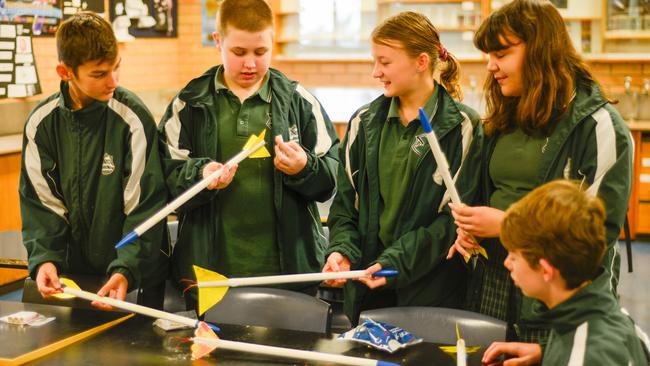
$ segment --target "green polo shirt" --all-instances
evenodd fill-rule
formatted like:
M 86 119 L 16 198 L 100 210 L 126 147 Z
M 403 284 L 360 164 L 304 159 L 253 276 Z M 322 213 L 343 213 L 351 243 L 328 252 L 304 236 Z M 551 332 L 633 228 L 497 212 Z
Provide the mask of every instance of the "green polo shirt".
M 513 203 L 517 201 L 536 187 L 535 183 L 541 168 L 542 156 L 546 152 L 545 145 L 548 141 L 546 137 L 532 137 L 525 134 L 520 128 L 499 136 L 489 163 L 489 173 L 495 189 L 490 198 L 490 206 L 504 211 Z
M 217 248 L 217 271 L 229 277 L 269 275 L 280 273 L 280 259 L 278 246 L 276 240 L 276 217 L 273 200 L 274 185 L 273 180 L 274 168 L 272 156 L 265 158 L 248 158 L 240 163 L 233 181 L 218 194 L 218 238 L 214 244 Z M 216 73 L 214 99 L 218 122 L 217 161 L 225 162 L 240 151 L 252 133 L 257 135 L 266 128 L 266 148 L 272 147 L 271 120 L 271 93 L 267 74 L 260 89 L 254 94 L 242 102 L 228 89 L 223 81 L 223 67 Z
M 410 188 L 412 179 L 415 174 L 418 160 L 430 149 L 418 118 L 410 121 L 406 127 L 402 124 L 399 112 L 399 98 L 393 96 L 386 121 L 381 133 L 379 148 L 379 183 L 381 203 L 379 226 L 379 238 L 384 247 L 389 247 L 395 239 L 394 231 L 403 207 L 403 200 Z M 437 108 L 437 86 L 423 108 L 431 120 Z

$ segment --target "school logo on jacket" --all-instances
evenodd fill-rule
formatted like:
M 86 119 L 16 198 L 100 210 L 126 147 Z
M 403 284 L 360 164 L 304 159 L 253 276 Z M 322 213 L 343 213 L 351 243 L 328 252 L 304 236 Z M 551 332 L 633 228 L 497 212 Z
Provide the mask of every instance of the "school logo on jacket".
M 411 146 L 411 150 L 416 154 L 421 157 L 426 151 L 428 147 L 426 143 L 426 136 L 425 134 L 421 134 L 416 136 L 412 145 Z
M 271 114 L 269 113 L 267 113 L 267 120 L 265 124 L 266 126 L 269 131 L 272 131 L 272 121 Z
M 103 157 L 102 170 L 102 175 L 106 176 L 112 174 L 115 169 L 115 167 L 112 155 L 105 153 Z
M 298 127 L 295 125 L 291 125 L 288 130 L 289 134 L 289 137 L 290 141 L 294 141 L 298 142 L 299 141 L 298 132 Z

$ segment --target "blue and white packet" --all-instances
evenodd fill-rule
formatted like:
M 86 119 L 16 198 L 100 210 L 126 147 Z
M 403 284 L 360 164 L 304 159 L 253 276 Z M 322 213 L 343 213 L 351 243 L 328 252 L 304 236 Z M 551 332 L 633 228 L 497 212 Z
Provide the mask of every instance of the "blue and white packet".
M 362 343 L 377 349 L 392 353 L 402 348 L 422 342 L 422 338 L 416 337 L 405 330 L 399 327 L 381 322 L 378 322 L 368 318 L 363 323 L 352 329 L 339 335 L 336 339 L 341 340 L 349 340 Z

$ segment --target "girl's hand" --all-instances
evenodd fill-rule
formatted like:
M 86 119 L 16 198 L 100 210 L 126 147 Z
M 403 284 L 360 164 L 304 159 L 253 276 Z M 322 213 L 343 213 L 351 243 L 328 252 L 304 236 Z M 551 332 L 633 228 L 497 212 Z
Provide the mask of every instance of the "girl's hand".
M 480 248 L 479 244 L 474 237 L 470 236 L 466 232 L 459 228 L 456 229 L 457 235 L 456 240 L 449 250 L 446 259 L 451 259 L 457 251 L 467 259 L 472 256 L 468 250 L 478 249 Z
M 490 238 L 499 236 L 501 222 L 505 214 L 504 211 L 494 208 L 486 206 L 471 207 L 469 206 L 461 206 L 449 203 L 452 210 L 452 214 L 458 227 L 467 233 L 475 237 Z
M 328 256 L 326 264 L 323 268 L 322 272 L 336 272 L 349 271 L 351 266 L 349 259 L 338 252 L 333 252 Z M 326 284 L 333 287 L 340 287 L 348 280 L 344 279 L 335 279 L 331 280 L 325 281 Z

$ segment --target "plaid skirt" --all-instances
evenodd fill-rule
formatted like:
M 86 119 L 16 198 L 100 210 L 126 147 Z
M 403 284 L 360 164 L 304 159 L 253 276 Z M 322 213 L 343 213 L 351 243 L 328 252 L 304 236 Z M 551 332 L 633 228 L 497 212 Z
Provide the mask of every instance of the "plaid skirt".
M 544 344 L 547 340 L 550 329 L 539 323 L 534 327 L 521 323 L 523 295 L 520 289 L 516 287 L 503 263 L 508 253 L 498 240 L 486 240 L 483 244 L 488 254 L 488 259 L 478 256 L 470 281 L 468 297 L 468 309 L 508 322 L 509 327 L 510 341 L 530 342 Z

